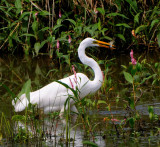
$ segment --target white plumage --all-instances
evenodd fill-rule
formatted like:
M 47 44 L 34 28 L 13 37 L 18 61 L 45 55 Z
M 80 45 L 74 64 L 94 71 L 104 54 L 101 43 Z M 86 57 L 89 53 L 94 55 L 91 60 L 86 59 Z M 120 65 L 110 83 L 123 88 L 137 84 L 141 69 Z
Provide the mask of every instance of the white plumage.
M 95 92 L 101 87 L 103 79 L 102 72 L 99 66 L 96 61 L 91 58 L 87 57 L 85 53 L 85 49 L 90 46 L 100 46 L 104 47 L 109 48 L 109 43 L 107 43 L 90 38 L 85 38 L 80 44 L 78 50 L 78 54 L 79 58 L 83 64 L 85 64 L 89 66 L 93 69 L 95 76 L 93 81 L 89 80 L 87 76 L 86 75 L 82 73 L 78 73 L 76 74 L 77 80 L 76 82 L 75 75 L 72 75 L 66 78 L 59 80 L 63 83 L 67 84 L 70 87 L 75 89 L 76 85 L 79 91 L 79 97 L 82 98 L 91 93 Z M 56 111 L 60 110 L 62 114 L 64 111 L 64 104 L 68 98 L 68 94 L 73 96 L 72 90 L 68 89 L 61 84 L 56 82 L 53 82 L 36 91 L 32 92 L 30 92 L 30 103 L 33 104 L 37 104 L 39 108 L 43 108 L 45 113 Z M 12 103 L 15 109 L 15 112 L 19 112 L 22 111 L 28 106 L 29 102 L 25 94 L 23 94 L 18 98 L 14 98 L 16 99 L 12 101 Z M 70 103 L 72 104 L 75 102 L 72 100 L 70 100 Z

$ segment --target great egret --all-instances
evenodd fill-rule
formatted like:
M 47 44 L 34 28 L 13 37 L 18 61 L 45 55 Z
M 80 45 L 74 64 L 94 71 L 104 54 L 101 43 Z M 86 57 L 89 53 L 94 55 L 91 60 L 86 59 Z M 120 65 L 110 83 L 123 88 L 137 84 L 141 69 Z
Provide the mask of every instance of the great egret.
M 83 64 L 87 65 L 92 68 L 93 71 L 95 76 L 93 81 L 89 80 L 89 79 L 85 74 L 81 73 L 77 73 L 76 76 L 76 81 L 75 79 L 75 75 L 72 75 L 66 78 L 59 80 L 61 82 L 66 84 L 70 87 L 75 89 L 76 85 L 79 90 L 79 97 L 82 98 L 89 94 L 96 92 L 101 86 L 103 81 L 103 77 L 102 72 L 97 62 L 93 59 L 88 57 L 85 53 L 85 49 L 88 47 L 92 47 L 96 46 L 97 47 L 101 47 L 110 48 L 109 45 L 111 44 L 104 42 L 100 41 L 90 38 L 85 38 L 80 44 L 78 50 L 78 54 L 79 58 Z M 30 103 L 33 104 L 37 104 L 39 108 L 43 108 L 45 113 L 56 111 L 60 110 L 61 115 L 64 111 L 65 105 L 64 107 L 65 102 L 68 97 L 68 95 L 73 95 L 72 90 L 68 89 L 61 84 L 56 82 L 53 82 L 36 91 L 32 92 L 30 92 Z M 28 106 L 29 102 L 26 96 L 26 94 L 22 94 L 20 97 L 13 100 L 12 103 L 15 109 L 15 112 L 19 112 L 22 111 Z M 70 100 L 73 109 L 75 109 L 75 106 L 73 105 L 74 101 Z

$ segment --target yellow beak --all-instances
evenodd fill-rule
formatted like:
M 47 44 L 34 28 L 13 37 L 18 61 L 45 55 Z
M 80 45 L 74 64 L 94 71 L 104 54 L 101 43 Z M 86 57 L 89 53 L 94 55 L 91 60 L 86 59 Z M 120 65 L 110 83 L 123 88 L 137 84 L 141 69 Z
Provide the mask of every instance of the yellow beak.
M 112 49 L 116 49 L 114 47 L 116 46 L 114 45 L 110 45 L 112 44 L 101 41 L 97 40 L 93 43 L 97 44 L 101 47 L 109 48 Z

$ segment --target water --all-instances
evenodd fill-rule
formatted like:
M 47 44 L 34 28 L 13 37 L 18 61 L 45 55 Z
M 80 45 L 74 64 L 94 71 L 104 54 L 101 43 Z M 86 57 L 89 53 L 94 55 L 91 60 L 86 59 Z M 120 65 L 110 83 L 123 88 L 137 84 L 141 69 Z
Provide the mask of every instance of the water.
M 159 88 L 154 88 L 146 86 L 142 87 L 143 91 L 143 95 L 141 96 L 140 92 L 136 94 L 141 98 L 136 105 L 136 110 L 143 119 L 145 123 L 141 122 L 143 126 L 146 130 L 134 132 L 136 134 L 130 135 L 132 129 L 129 127 L 125 127 L 122 129 L 118 128 L 118 132 L 116 129 L 115 124 L 119 124 L 131 114 L 130 110 L 126 110 L 125 103 L 125 99 L 126 95 L 130 96 L 132 89 L 128 89 L 128 84 L 127 86 L 121 83 L 125 80 L 119 78 L 121 70 L 122 70 L 121 66 L 122 64 L 128 66 L 128 62 L 130 61 L 130 56 L 122 55 L 115 58 L 117 59 L 113 61 L 109 67 L 110 71 L 107 75 L 111 77 L 112 81 L 113 90 L 104 94 L 96 94 L 96 97 L 99 99 L 105 100 L 109 106 L 110 111 L 109 112 L 105 105 L 100 105 L 98 109 L 95 107 L 88 111 L 91 118 L 94 118 L 90 123 L 95 123 L 99 124 L 96 128 L 95 143 L 99 146 L 139 146 L 159 146 L 159 132 L 152 128 L 149 118 L 148 106 L 153 106 L 154 114 L 160 116 L 160 103 Z M 0 81 L 3 85 L 0 89 L 1 99 L 0 110 L 1 114 L 3 112 L 7 119 L 11 120 L 12 116 L 15 115 L 13 108 L 11 104 L 11 99 L 18 94 L 26 81 L 30 78 L 32 82 L 32 91 L 36 90 L 53 81 L 67 76 L 71 74 L 71 70 L 68 64 L 64 63 L 62 66 L 57 60 L 53 60 L 46 56 L 40 56 L 35 58 L 29 57 L 22 57 L 9 55 L 5 55 L 0 58 Z M 29 142 L 29 144 L 35 145 L 39 144 L 49 146 L 59 146 L 65 142 L 62 140 L 66 138 L 64 128 L 66 127 L 65 120 L 58 120 L 57 124 L 46 118 L 43 122 L 42 127 L 45 133 L 44 140 L 39 142 L 37 140 L 35 141 Z M 76 124 L 72 124 L 73 129 L 70 132 L 72 140 L 74 138 L 76 140 L 71 142 L 70 146 L 83 146 L 82 141 L 86 140 L 82 126 L 76 127 L 76 130 L 73 126 Z M 81 72 L 89 73 L 88 76 L 92 75 L 88 68 L 84 68 L 79 63 L 78 70 Z M 160 59 L 156 58 L 155 59 L 151 56 L 147 56 L 147 60 L 151 62 L 156 62 Z M 112 121 L 105 122 L 103 118 L 113 118 L 119 120 L 113 123 Z M 5 139 L 1 139 L 1 145 L 7 144 L 11 145 L 9 141 Z M 25 124 L 22 123 L 18 125 L 25 129 Z M 28 129 L 32 131 L 31 125 L 27 125 Z M 47 137 L 46 132 L 50 132 L 50 136 Z M 105 65 L 101 65 L 101 66 L 104 71 Z M 160 125 L 156 123 L 158 129 Z M 119 101 L 115 102 L 118 97 Z M 24 115 L 23 111 L 20 115 Z M 95 100 L 95 96 L 92 96 L 93 98 Z M 13 145 L 20 145 L 15 143 Z M 142 55 L 144 59 L 145 55 Z M 4 134 L 1 131 L 0 134 Z M 55 124 L 57 126 L 55 129 Z M 122 132 L 123 129 L 124 135 Z M 116 133 L 119 132 L 120 134 Z

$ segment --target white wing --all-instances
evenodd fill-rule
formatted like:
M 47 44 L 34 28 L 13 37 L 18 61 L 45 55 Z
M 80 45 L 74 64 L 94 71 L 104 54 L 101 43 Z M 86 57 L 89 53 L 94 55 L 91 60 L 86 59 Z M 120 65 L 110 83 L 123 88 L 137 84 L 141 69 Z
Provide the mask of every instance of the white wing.
M 68 97 L 68 95 L 73 95 L 72 91 L 63 86 L 63 85 L 56 82 L 53 82 L 36 91 L 32 92 L 30 92 L 30 103 L 35 104 L 37 104 L 39 108 L 44 108 L 44 112 L 61 110 L 64 108 L 64 104 L 66 101 Z M 63 83 L 67 84 L 70 87 L 76 89 L 75 87 L 77 86 L 80 92 L 80 98 L 82 98 L 90 93 L 90 81 L 87 76 L 81 73 L 77 73 L 76 75 L 77 79 L 76 81 L 75 75 L 70 76 L 66 78 L 59 80 L 60 81 Z M 13 99 L 12 103 L 15 108 L 16 113 L 17 112 L 22 111 L 27 107 L 29 103 L 27 98 L 25 94 L 22 94 L 15 104 Z M 74 102 L 73 100 L 69 102 L 72 104 Z

